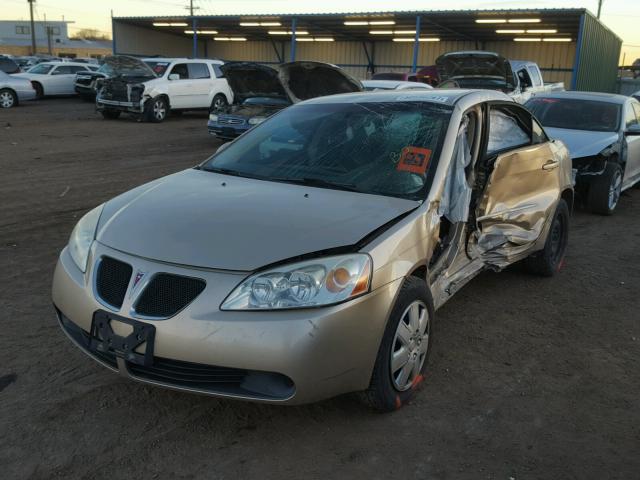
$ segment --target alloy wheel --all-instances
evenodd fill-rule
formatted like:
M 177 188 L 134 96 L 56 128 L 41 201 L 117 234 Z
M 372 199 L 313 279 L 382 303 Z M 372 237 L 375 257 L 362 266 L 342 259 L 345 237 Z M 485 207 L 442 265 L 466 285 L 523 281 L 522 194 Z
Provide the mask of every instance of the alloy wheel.
M 420 373 L 425 361 L 429 343 L 430 321 L 428 310 L 425 304 L 421 301 L 414 301 L 404 311 L 398 324 L 393 342 L 389 368 L 394 387 L 400 391 L 405 391 L 412 387 Z
M 15 100 L 13 94 L 7 91 L 0 93 L 0 106 L 3 108 L 10 108 L 14 106 Z
M 610 210 L 614 210 L 619 200 L 621 194 L 622 180 L 622 176 L 621 172 L 618 168 L 614 174 L 611 181 L 609 192 L 609 196 L 608 205 Z
M 161 100 L 159 100 L 154 103 L 153 108 L 154 117 L 158 120 L 160 121 L 164 120 L 164 119 L 166 115 L 166 108 L 164 102 Z
M 226 106 L 226 102 L 223 98 L 219 97 L 215 99 L 214 100 L 214 109 L 217 111 L 221 110 Z

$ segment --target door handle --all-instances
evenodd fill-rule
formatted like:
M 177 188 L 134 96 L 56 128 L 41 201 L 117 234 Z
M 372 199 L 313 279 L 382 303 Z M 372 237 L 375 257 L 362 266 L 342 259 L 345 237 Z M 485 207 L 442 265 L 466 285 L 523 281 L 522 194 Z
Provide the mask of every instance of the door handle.
M 554 169 L 558 167 L 560 162 L 557 160 L 548 160 L 542 167 L 543 170 L 550 170 Z

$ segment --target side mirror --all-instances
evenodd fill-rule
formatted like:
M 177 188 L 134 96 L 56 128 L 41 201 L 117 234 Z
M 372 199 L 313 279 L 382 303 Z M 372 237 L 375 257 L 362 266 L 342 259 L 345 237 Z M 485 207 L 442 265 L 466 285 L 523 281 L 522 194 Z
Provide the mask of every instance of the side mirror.
M 624 132 L 625 136 L 640 136 L 640 124 L 635 124 L 637 125 L 633 125 L 630 127 Z
M 220 145 L 216 151 L 216 154 L 220 153 L 228 147 L 231 143 L 232 142 L 226 142 L 221 145 Z
M 176 73 L 173 73 L 168 76 L 168 80 L 172 81 L 176 80 L 180 80 L 180 75 Z

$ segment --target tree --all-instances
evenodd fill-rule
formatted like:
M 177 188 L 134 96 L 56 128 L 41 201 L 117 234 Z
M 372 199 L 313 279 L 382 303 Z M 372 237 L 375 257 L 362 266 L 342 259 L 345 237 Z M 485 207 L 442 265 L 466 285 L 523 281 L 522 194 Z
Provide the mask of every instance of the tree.
M 101 40 L 106 41 L 110 40 L 110 36 L 106 33 L 92 28 L 84 28 L 79 30 L 69 38 L 73 40 Z

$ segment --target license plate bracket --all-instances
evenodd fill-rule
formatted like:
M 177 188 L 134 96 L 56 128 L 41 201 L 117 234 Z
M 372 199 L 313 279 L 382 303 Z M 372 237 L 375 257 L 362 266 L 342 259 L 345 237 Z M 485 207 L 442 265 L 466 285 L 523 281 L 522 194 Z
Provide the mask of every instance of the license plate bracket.
M 155 338 L 155 326 L 150 324 L 119 316 L 99 309 L 94 313 L 90 334 L 90 348 L 122 358 L 127 361 L 138 365 L 149 366 L 153 365 L 153 358 Z M 125 337 L 115 333 L 111 325 L 112 320 L 126 324 L 132 327 L 131 333 Z M 144 354 L 135 350 L 145 343 Z

